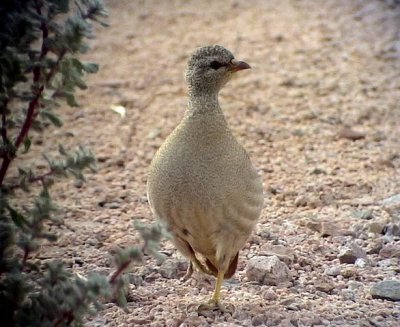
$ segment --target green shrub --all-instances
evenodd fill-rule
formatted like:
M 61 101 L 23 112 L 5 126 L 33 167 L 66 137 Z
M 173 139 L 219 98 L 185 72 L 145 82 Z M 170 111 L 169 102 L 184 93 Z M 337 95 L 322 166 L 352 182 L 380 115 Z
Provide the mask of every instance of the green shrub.
M 51 197 L 50 187 L 62 177 L 71 177 L 82 180 L 85 168 L 95 172 L 95 159 L 90 150 L 80 147 L 75 151 L 68 151 L 60 144 L 58 158 L 44 156 L 48 166 L 46 171 L 36 172 L 34 168 L 24 166 L 22 154 L 28 152 L 31 146 L 30 132 L 34 129 L 44 134 L 48 125 L 62 126 L 61 111 L 65 102 L 70 106 L 78 106 L 74 95 L 75 89 L 85 89 L 84 74 L 97 72 L 98 65 L 79 60 L 77 56 L 88 50 L 86 40 L 93 37 L 92 29 L 94 22 L 106 25 L 102 20 L 107 14 L 101 0 L 2 0 L 0 7 L 0 111 L 1 118 L 0 171 L 0 307 L 2 326 L 81 326 L 85 315 L 95 312 L 101 305 L 101 300 L 113 298 L 122 306 L 125 302 L 126 282 L 122 275 L 133 261 L 143 260 L 143 249 L 122 249 L 115 256 L 116 269 L 110 278 L 95 273 L 84 277 L 75 275 L 64 267 L 60 260 L 41 265 L 30 260 L 32 253 L 39 250 L 42 241 L 57 242 L 57 236 L 48 230 L 48 222 L 62 223 Z M 160 229 L 156 226 L 149 232 L 141 233 L 146 243 L 153 246 L 161 235 Z M 20 158 L 18 171 L 12 173 L 9 166 L 16 158 Z M 17 197 L 20 192 L 25 192 L 24 202 Z

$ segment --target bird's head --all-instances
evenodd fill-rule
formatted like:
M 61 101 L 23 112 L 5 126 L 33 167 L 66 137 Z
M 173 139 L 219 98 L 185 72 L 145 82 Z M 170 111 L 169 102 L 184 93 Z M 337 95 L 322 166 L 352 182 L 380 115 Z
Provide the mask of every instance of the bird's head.
M 190 91 L 196 93 L 217 93 L 229 80 L 234 73 L 240 70 L 249 69 L 250 65 L 242 61 L 235 60 L 233 55 L 230 51 L 219 45 L 213 45 L 196 49 L 189 60 L 186 75 L 186 79 Z

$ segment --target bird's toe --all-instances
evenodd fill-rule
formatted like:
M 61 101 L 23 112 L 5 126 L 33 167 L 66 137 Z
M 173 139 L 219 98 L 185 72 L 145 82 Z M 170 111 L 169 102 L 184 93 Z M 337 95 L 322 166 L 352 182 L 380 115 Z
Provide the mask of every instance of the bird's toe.
M 220 311 L 220 312 L 233 314 L 234 313 L 236 309 L 234 305 L 230 303 L 226 304 L 228 305 L 224 305 L 219 301 L 217 301 L 213 299 L 212 299 L 206 303 L 201 304 L 196 310 L 200 313 L 207 311 Z

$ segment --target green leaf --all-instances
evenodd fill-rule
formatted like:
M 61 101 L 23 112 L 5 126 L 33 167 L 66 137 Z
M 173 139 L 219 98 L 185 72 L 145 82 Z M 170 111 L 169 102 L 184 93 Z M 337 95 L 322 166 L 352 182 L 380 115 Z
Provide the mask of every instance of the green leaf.
M 45 199 L 46 201 L 50 201 L 51 200 L 50 195 L 47 188 L 43 188 L 41 192 L 40 193 L 39 197 Z
M 78 72 L 81 72 L 84 68 L 84 66 L 82 62 L 76 58 L 70 58 L 69 61 L 65 60 L 64 61 L 65 64 L 70 64 L 74 67 L 75 67 Z
M 16 226 L 17 226 L 22 229 L 25 229 L 26 227 L 30 227 L 30 223 L 28 222 L 24 216 L 14 209 L 12 207 L 8 206 L 8 210 L 12 219 Z
M 50 82 L 50 87 L 55 88 L 53 89 L 58 89 L 62 87 L 63 81 L 63 75 L 61 73 L 57 72 L 57 74 L 56 72 Z
M 40 236 L 43 238 L 47 239 L 49 242 L 53 242 L 57 241 L 58 238 L 57 235 L 56 235 L 52 233 L 42 233 Z
M 69 0 L 47 0 L 54 5 L 57 11 L 63 13 L 67 13 L 69 10 Z
M 87 62 L 86 63 L 82 63 L 84 71 L 88 73 L 97 73 L 99 69 L 99 65 L 95 63 Z
M 64 124 L 63 123 L 59 116 L 54 113 L 54 112 L 47 110 L 43 110 L 42 112 L 41 110 L 41 115 L 47 119 L 56 126 L 59 127 L 60 127 Z
M 21 178 L 19 182 L 19 185 L 24 192 L 28 193 L 30 191 L 29 187 L 29 183 L 27 183 L 27 179 L 26 176 L 25 176 Z
M 81 171 L 74 169 L 68 169 L 69 173 L 75 177 L 76 179 L 80 180 L 85 181 L 85 179 Z
M 66 92 L 65 91 L 64 96 L 66 100 L 68 105 L 72 107 L 78 107 L 79 105 L 75 98 L 74 94 L 70 92 Z
M 29 172 L 27 169 L 20 167 L 18 167 L 18 171 L 21 176 L 26 176 L 30 173 Z
M 110 24 L 101 20 L 97 20 L 98 24 L 99 22 L 101 26 L 105 27 L 109 27 L 110 25 Z
M 58 149 L 60 154 L 64 156 L 67 156 L 68 154 L 63 145 L 61 144 L 59 144 L 59 149 Z
M 27 153 L 29 150 L 31 145 L 31 141 L 29 137 L 26 137 L 23 142 L 24 148 L 23 153 Z
M 45 154 L 42 155 L 43 157 L 46 161 L 51 168 L 54 164 L 54 162 Z
M 38 119 L 35 119 L 32 123 L 32 129 L 33 129 L 37 131 L 41 131 L 39 132 L 43 131 L 43 126 L 44 128 L 42 121 Z

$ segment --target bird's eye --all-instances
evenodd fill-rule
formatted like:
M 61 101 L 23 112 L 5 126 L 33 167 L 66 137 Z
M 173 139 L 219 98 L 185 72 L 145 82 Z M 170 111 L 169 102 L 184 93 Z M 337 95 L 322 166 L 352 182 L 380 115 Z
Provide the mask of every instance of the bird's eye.
M 215 70 L 219 69 L 220 67 L 225 66 L 225 65 L 217 61 L 213 61 L 210 63 L 210 67 Z

